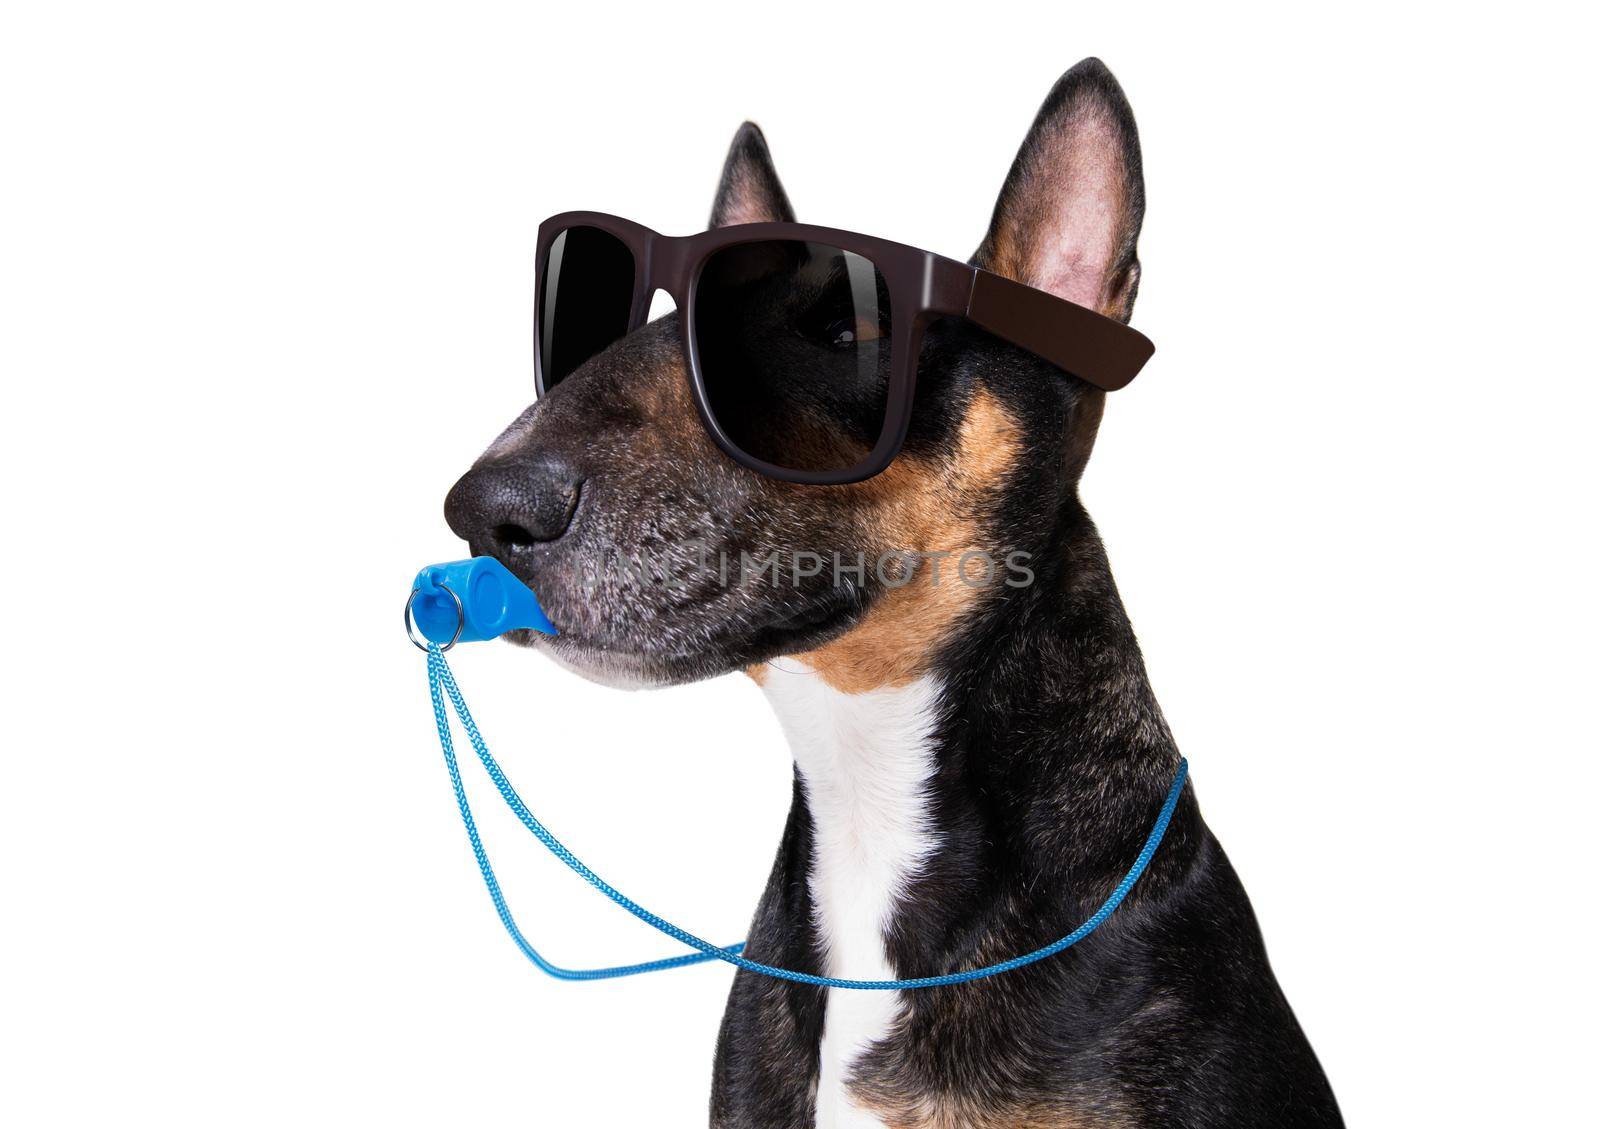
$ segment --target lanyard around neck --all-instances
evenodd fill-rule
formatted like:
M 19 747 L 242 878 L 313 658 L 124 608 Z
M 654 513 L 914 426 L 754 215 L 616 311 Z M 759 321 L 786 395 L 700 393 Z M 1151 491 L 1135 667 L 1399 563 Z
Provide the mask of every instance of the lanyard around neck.
M 594 873 L 534 817 L 498 765 L 472 718 L 438 641 L 426 644 L 429 686 L 439 737 L 459 810 L 479 869 L 503 926 L 526 958 L 545 973 L 562 980 L 600 980 L 681 967 L 717 959 L 750 972 L 779 979 L 821 987 L 860 990 L 904 990 L 960 984 L 1014 970 L 1054 955 L 1085 939 L 1111 916 L 1149 865 L 1164 836 L 1185 785 L 1188 767 L 1182 759 L 1156 820 L 1132 866 L 1100 907 L 1071 933 L 1037 950 L 992 965 L 943 975 L 893 980 L 858 980 L 823 976 L 767 965 L 742 956 L 743 942 L 720 947 L 684 930 L 632 901 Z M 696 952 L 631 965 L 586 969 L 567 969 L 550 963 L 529 944 L 513 918 L 480 837 L 464 787 L 454 747 L 447 698 L 478 757 L 504 800 L 523 825 L 562 862 L 624 910 Z

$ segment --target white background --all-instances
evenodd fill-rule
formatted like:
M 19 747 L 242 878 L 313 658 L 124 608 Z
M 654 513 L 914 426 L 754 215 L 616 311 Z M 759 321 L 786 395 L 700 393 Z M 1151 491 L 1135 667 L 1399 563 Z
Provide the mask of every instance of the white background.
M 1053 80 L 1082 55 L 1100 54 L 1119 76 L 1139 117 L 1149 195 L 1137 324 L 1160 344 L 1144 377 L 1113 399 L 1084 488 L 1208 818 L 1251 891 L 1280 978 L 1354 1125 L 1576 1124 L 1592 1115 L 1592 972 L 1595 307 L 1592 38 L 1549 9 L 1260 8 L 973 5 L 804 4 L 534 10 L 427 5 L 7 6 L 0 29 L 0 306 L 5 398 L 7 738 L 0 796 L 0 1120 L 20 1125 L 704 1125 L 713 1042 L 730 972 L 710 967 L 614 984 L 562 985 L 533 972 L 500 933 L 467 852 L 433 737 L 420 658 L 400 636 L 400 601 L 417 566 L 459 554 L 439 512 L 447 487 L 530 396 L 531 263 L 538 220 L 569 207 L 615 211 L 678 234 L 703 224 L 726 144 L 745 116 L 763 125 L 800 216 L 963 256 L 976 245 L 1015 147 Z M 588 685 L 525 652 L 463 647 L 455 667 L 487 733 L 533 806 L 601 872 L 649 905 L 720 940 L 740 936 L 781 830 L 791 770 L 774 720 L 744 678 L 633 696 Z M 671 946 L 600 900 L 485 801 L 487 834 L 530 935 L 557 960 L 581 965 L 671 952 Z

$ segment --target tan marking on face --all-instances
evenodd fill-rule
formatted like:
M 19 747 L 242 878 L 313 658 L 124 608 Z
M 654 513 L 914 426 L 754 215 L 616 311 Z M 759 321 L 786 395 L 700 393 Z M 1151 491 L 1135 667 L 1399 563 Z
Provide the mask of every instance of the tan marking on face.
M 818 649 L 794 656 L 813 668 L 826 683 L 841 692 L 859 693 L 885 686 L 904 686 L 924 673 L 937 644 L 983 593 L 985 586 L 963 582 L 957 572 L 962 553 L 993 549 L 983 534 L 982 523 L 997 486 L 1017 463 L 1021 446 L 1017 424 L 988 392 L 980 390 L 972 399 L 963 422 L 957 451 L 948 463 L 902 456 L 880 475 L 850 487 L 856 503 L 864 507 L 868 524 L 888 549 L 950 554 L 939 563 L 937 583 L 932 561 L 922 563 L 911 582 L 883 594 L 859 624 L 842 637 Z

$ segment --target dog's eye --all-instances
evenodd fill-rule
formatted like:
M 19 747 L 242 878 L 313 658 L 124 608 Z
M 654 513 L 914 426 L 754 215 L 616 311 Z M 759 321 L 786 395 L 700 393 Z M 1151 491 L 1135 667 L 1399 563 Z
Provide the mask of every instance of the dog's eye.
M 793 325 L 800 335 L 816 345 L 838 352 L 855 352 L 863 345 L 888 335 L 888 298 L 880 279 L 875 293 L 872 288 L 863 289 L 841 271 L 836 269 L 825 285 L 812 294 L 804 309 L 796 315 Z
M 836 318 L 828 323 L 814 336 L 834 349 L 845 350 L 853 348 L 858 344 L 879 339 L 884 335 L 884 327 L 876 321 L 859 316 Z

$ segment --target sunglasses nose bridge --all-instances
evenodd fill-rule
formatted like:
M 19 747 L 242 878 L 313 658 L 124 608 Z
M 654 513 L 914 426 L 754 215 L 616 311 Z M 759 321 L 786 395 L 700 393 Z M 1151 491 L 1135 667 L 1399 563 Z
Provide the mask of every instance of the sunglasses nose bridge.
M 693 253 L 693 247 L 689 239 L 652 234 L 645 247 L 640 282 L 641 294 L 647 306 L 657 291 L 663 291 L 681 308 L 684 304 L 689 264 Z
M 692 249 L 687 239 L 650 233 L 641 250 L 636 290 L 630 325 L 635 329 L 667 312 L 657 296 L 664 293 L 671 301 L 672 307 L 681 310 L 686 306 L 688 266 Z
M 643 299 L 644 321 L 652 322 L 680 307 L 677 300 L 666 288 L 656 287 L 645 294 Z

